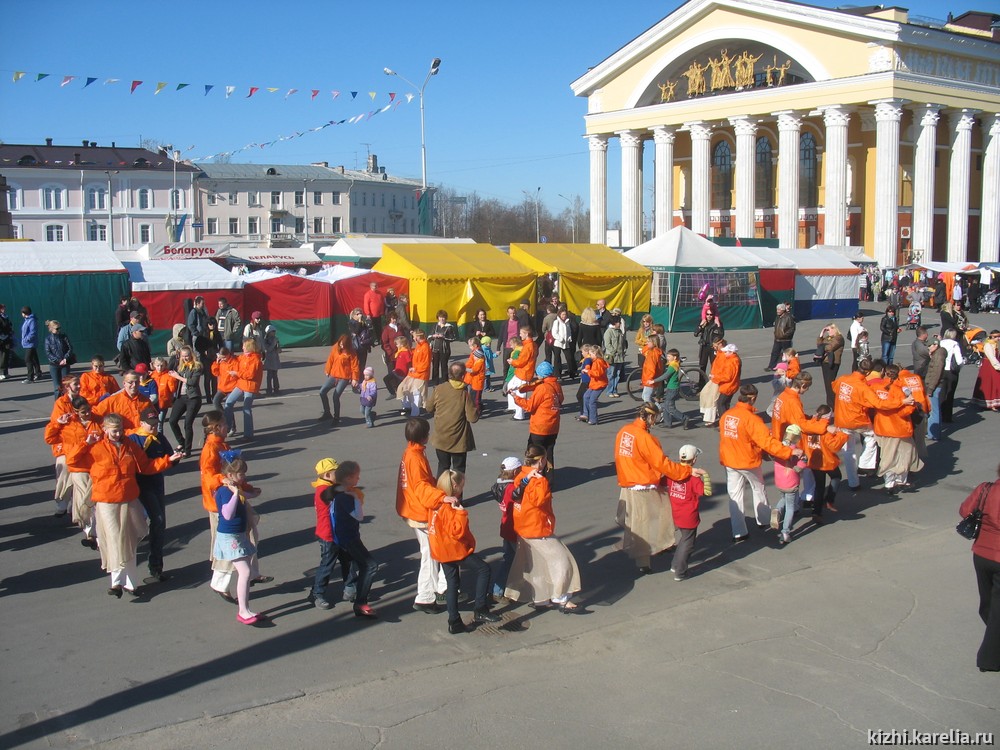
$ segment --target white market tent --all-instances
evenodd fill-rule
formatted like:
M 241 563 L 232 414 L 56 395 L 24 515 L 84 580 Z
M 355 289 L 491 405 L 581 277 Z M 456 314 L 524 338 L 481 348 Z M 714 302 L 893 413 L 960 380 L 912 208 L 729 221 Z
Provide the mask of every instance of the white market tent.
M 192 290 L 237 289 L 243 286 L 243 277 L 235 276 L 211 260 L 196 259 L 194 260 L 168 260 L 134 261 L 126 260 L 122 263 L 128 271 L 134 292 L 144 292 L 178 290 Z
M 470 238 L 443 238 L 427 236 L 415 236 L 383 235 L 381 236 L 354 236 L 341 238 L 332 246 L 321 250 L 320 255 L 324 261 L 333 262 L 353 262 L 359 265 L 370 267 L 382 258 L 384 244 L 460 243 L 465 244 L 474 244 L 474 240 Z
M 230 249 L 228 260 L 231 264 L 244 264 L 266 268 L 287 266 L 289 267 L 318 266 L 323 262 L 315 253 L 306 248 L 235 247 Z
M 796 269 L 794 304 L 794 316 L 801 320 L 821 318 L 828 319 L 852 317 L 857 310 L 859 301 L 858 278 L 861 272 L 856 265 L 834 250 L 815 248 L 807 249 L 778 248 L 777 252 L 793 262 Z
M 863 246 L 845 246 L 823 245 L 814 245 L 811 250 L 833 251 L 837 253 L 854 264 L 876 264 L 876 261 L 866 253 Z

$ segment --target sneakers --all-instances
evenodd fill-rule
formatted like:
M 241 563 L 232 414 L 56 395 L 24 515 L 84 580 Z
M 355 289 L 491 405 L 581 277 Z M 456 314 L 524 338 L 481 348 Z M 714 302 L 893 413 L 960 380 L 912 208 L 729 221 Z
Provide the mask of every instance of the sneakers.
M 775 508 L 771 510 L 770 517 L 770 528 L 776 530 L 780 530 L 781 512 L 779 508 Z
M 435 602 L 439 607 L 447 605 L 447 599 L 446 594 L 442 593 L 438 593 L 435 598 Z
M 328 610 L 332 608 L 332 604 L 322 596 L 316 596 L 311 591 L 306 600 L 317 608 L 325 610 Z
M 688 575 L 687 573 L 679 573 L 671 569 L 674 576 L 674 580 L 679 582 L 687 579 Z
M 746 534 L 741 535 L 733 537 L 733 543 L 740 543 L 745 541 L 750 537 Z
M 484 608 L 485 609 L 479 609 L 474 611 L 474 622 L 479 623 L 495 623 L 500 622 L 502 618 L 498 615 L 495 614 Z
M 356 589 L 352 588 L 345 588 L 343 592 L 343 600 L 351 602 L 355 601 L 356 595 Z
M 784 545 L 791 541 L 790 532 L 781 532 L 779 539 L 779 544 Z

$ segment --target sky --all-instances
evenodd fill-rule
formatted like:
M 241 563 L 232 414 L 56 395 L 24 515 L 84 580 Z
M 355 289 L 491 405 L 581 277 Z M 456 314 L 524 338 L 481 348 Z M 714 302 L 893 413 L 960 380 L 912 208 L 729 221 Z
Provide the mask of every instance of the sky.
M 407 3 L 391 0 L 378 3 L 301 0 L 293 4 L 247 0 L 239 3 L 181 0 L 107 1 L 99 7 L 70 0 L 0 0 L 5 32 L 0 51 L 0 142 L 78 144 L 84 139 L 135 147 L 145 138 L 174 145 L 189 160 L 229 152 L 233 162 L 299 164 L 319 161 L 363 169 L 370 151 L 391 176 L 421 178 L 419 99 L 405 82 L 382 72 L 387 66 L 420 87 L 434 58 L 441 58 L 440 72 L 427 83 L 424 97 L 428 182 L 457 192 L 516 203 L 535 197 L 558 215 L 576 197 L 589 202 L 589 154 L 583 134 L 586 99 L 574 97 L 569 84 L 676 9 L 681 2 L 524 1 Z M 609 149 L 609 220 L 620 218 L 616 189 L 616 147 Z M 916 15 L 942 18 L 948 7 L 930 0 L 899 3 Z M 951 8 L 957 14 L 969 9 L 999 11 L 1000 0 L 967 0 L 974 5 Z M 360 121 L 321 127 L 360 116 Z M 842 3 L 820 0 L 816 4 L 832 7 Z M 142 81 L 131 94 L 132 81 Z

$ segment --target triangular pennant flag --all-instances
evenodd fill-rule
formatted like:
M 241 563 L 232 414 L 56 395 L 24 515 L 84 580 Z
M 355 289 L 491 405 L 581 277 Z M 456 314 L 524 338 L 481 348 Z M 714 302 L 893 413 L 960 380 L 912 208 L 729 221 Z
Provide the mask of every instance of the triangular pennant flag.
M 36 76 L 36 82 L 40 81 L 49 76 L 51 74 L 42 73 L 38 73 Z
M 133 80 L 131 84 L 130 93 L 134 93 L 134 92 L 138 86 L 142 85 L 143 81 L 137 80 Z
M 205 92 L 204 94 L 206 97 L 209 93 L 214 87 L 214 85 L 204 85 Z
M 87 77 L 87 79 L 84 88 L 86 88 L 97 80 L 97 77 Z
M 268 87 L 267 90 L 270 93 L 274 93 L 278 91 L 280 89 L 276 87 Z
M 311 99 L 315 99 L 320 92 L 319 90 L 311 90 Z
M 259 87 L 250 87 L 248 95 L 246 98 L 249 98 L 253 96 L 259 89 Z
M 104 85 L 114 84 L 120 81 L 120 79 L 114 78 L 109 78 L 104 81 Z
M 227 85 L 225 88 L 226 93 L 226 97 L 228 100 L 232 94 L 235 90 L 236 86 Z
M 17 82 L 18 81 L 23 77 L 24 77 L 26 73 L 22 71 L 15 71 L 13 75 L 13 82 Z
M 356 91 L 352 91 L 351 94 L 352 99 L 356 99 L 358 92 Z
M 294 94 L 299 90 L 292 88 L 294 89 L 289 89 L 285 96 L 285 99 Z
M 410 93 L 405 94 L 407 102 L 408 103 L 412 102 L 413 98 L 414 98 L 414 94 Z
M 154 95 L 158 95 L 168 84 L 167 82 L 158 82 L 155 90 Z
M 373 91 L 369 91 L 371 92 L 368 92 L 371 99 L 373 101 L 375 100 L 377 92 Z
M 391 102 L 395 100 L 396 95 L 394 92 L 390 92 L 389 95 L 389 101 Z
M 332 99 L 335 100 L 339 97 L 340 93 L 340 91 L 335 90 L 331 92 L 332 96 Z
M 65 87 L 65 86 L 73 81 L 77 77 L 72 75 L 65 75 L 60 85 L 61 87 Z
M 176 87 L 175 91 L 179 91 L 189 86 L 189 84 L 185 83 L 178 83 Z

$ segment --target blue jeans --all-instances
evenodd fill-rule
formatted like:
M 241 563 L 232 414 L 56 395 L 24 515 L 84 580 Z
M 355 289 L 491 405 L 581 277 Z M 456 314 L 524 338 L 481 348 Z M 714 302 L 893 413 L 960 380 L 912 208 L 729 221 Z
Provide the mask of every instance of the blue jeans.
M 679 396 L 679 388 L 669 388 L 665 390 L 665 398 L 663 410 L 668 420 L 668 426 L 675 421 L 681 423 L 685 422 L 686 415 L 679 410 L 676 406 L 676 402 Z
M 887 364 L 892 364 L 896 347 L 896 344 L 890 341 L 882 341 L 882 359 Z
M 345 583 L 347 578 L 347 572 L 350 568 L 351 562 L 346 553 L 342 553 L 336 543 L 318 539 L 321 553 L 320 562 L 316 570 L 311 594 L 317 599 L 324 598 L 325 592 L 336 563 L 339 559 L 343 568 Z
M 328 395 L 333 390 L 333 415 L 335 419 L 339 419 L 340 415 L 340 396 L 351 382 L 349 380 L 332 377 L 328 377 L 325 383 L 321 388 L 319 393 L 323 406 L 323 415 L 330 415 L 330 401 Z
M 254 438 L 254 427 L 252 410 L 255 394 L 244 391 L 235 387 L 226 399 L 223 410 L 228 424 L 235 427 L 234 407 L 241 397 L 243 398 L 244 437 L 250 439 Z
M 615 363 L 610 364 L 608 370 L 609 382 L 605 392 L 608 394 L 617 394 L 619 383 L 624 372 L 625 362 Z
M 781 496 L 775 507 L 778 510 L 784 510 L 782 529 L 783 533 L 790 533 L 793 523 L 798 495 L 798 490 L 781 491 Z
M 55 398 L 58 399 L 62 394 L 62 379 L 70 374 L 70 365 L 50 364 L 49 369 L 54 391 Z
M 365 421 L 368 426 L 373 427 L 374 425 L 374 416 L 375 414 L 373 405 L 366 405 L 362 404 L 361 407 L 361 413 L 363 414 Z
M 597 424 L 598 404 L 598 400 L 601 394 L 601 390 L 588 388 L 583 399 L 583 412 L 589 424 L 593 425 Z
M 493 593 L 495 597 L 503 596 L 509 573 L 516 551 L 516 543 L 503 539 L 502 542 L 503 555 L 501 563 L 494 578 Z
M 931 411 L 927 423 L 927 436 L 934 440 L 940 440 L 941 408 L 941 401 L 943 394 L 943 388 L 939 385 L 933 392 L 930 397 Z

